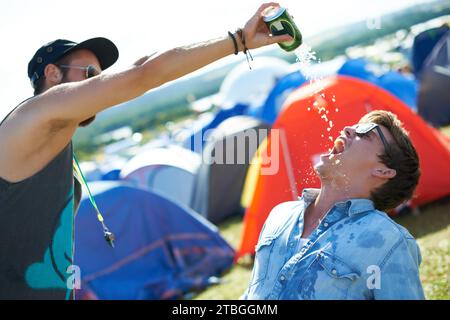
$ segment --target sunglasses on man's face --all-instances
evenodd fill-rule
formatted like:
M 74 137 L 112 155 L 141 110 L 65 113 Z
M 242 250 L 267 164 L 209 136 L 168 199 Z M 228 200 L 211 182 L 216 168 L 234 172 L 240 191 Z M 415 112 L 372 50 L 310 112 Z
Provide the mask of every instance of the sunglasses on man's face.
M 84 70 L 85 72 L 85 78 L 87 79 L 96 76 L 100 74 L 100 72 L 95 66 L 91 65 L 89 65 L 85 67 L 80 66 L 62 65 L 57 65 L 59 66 L 57 67 L 70 69 L 71 68 L 75 69 Z
M 385 149 L 386 154 L 388 150 L 388 143 L 379 125 L 375 123 L 362 123 L 354 126 L 355 131 L 357 135 L 361 137 L 366 136 L 373 130 L 376 129 Z

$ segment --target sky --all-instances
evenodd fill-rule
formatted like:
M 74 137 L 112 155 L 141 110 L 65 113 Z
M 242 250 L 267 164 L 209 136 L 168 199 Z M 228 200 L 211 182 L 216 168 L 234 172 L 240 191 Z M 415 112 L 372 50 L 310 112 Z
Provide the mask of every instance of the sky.
M 2 42 L 0 54 L 0 120 L 19 103 L 33 94 L 27 75 L 27 64 L 37 49 L 47 42 L 60 38 L 80 42 L 92 37 L 102 36 L 110 39 L 118 46 L 120 54 L 119 60 L 108 72 L 118 71 L 130 65 L 140 57 L 157 51 L 160 52 L 178 46 L 206 40 L 222 36 L 244 25 L 263 1 L 249 0 L 193 0 L 189 1 L 173 0 L 156 1 L 148 0 L 79 0 L 75 1 L 57 0 L 2 0 L 0 4 L 0 38 Z M 279 3 L 289 9 L 304 37 L 318 34 L 336 26 L 352 22 L 376 18 L 383 14 L 430 0 L 338 0 L 284 0 Z M 237 59 L 231 55 L 228 60 Z

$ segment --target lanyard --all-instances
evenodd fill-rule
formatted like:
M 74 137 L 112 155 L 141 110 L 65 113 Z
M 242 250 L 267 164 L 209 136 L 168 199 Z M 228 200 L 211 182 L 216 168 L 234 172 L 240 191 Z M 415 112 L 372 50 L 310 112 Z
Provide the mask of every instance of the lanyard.
M 98 208 L 98 207 L 94 198 L 87 183 L 78 161 L 74 153 L 73 155 L 73 167 L 74 171 L 79 179 L 79 180 L 88 192 L 88 194 L 90 201 L 94 208 L 97 214 L 97 218 L 100 223 L 101 223 L 103 230 L 105 239 L 110 246 L 114 248 L 114 244 L 113 242 L 115 238 L 113 233 L 111 233 L 107 227 L 104 222 L 104 219 Z

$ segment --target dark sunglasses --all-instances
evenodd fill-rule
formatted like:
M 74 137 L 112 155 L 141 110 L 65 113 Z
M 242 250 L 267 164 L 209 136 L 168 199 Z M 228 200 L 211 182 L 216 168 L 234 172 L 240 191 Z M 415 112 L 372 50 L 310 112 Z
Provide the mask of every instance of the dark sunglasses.
M 378 124 L 374 123 L 360 123 L 362 124 L 357 124 L 354 128 L 356 133 L 358 136 L 362 136 L 366 135 L 374 129 L 376 129 L 381 140 L 384 146 L 386 154 L 388 151 L 388 143 L 381 129 Z
M 85 78 L 87 79 L 96 76 L 100 74 L 100 72 L 95 66 L 91 65 L 89 65 L 85 67 L 80 66 L 62 65 L 56 65 L 61 68 L 65 68 L 69 69 L 71 68 L 76 69 L 85 70 Z

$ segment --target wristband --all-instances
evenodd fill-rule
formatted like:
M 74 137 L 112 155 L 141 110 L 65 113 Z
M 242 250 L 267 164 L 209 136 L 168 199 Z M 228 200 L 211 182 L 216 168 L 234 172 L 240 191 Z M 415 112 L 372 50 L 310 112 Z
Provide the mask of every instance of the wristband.
M 234 54 L 237 55 L 238 55 L 238 47 L 236 39 L 234 35 L 234 34 L 229 31 L 228 30 L 228 35 L 230 36 L 233 41 L 235 51 Z

